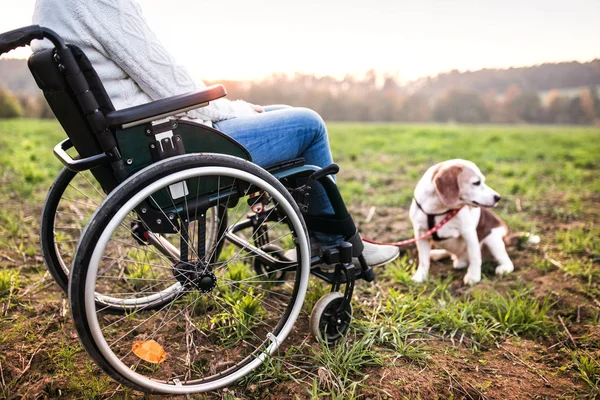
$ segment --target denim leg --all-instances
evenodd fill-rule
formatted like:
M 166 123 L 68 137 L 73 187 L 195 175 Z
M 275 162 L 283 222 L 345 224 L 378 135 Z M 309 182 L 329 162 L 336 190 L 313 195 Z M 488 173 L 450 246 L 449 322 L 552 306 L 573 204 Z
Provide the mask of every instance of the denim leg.
M 324 167 L 332 163 L 332 156 L 330 150 L 326 127 L 321 117 L 314 111 L 304 108 L 288 108 L 284 106 L 277 106 L 278 108 L 265 107 L 265 112 L 256 114 L 252 116 L 242 117 L 221 121 L 214 124 L 215 128 L 234 138 L 248 150 L 256 164 L 265 167 L 281 162 L 300 157 L 305 159 L 306 164 Z M 309 213 L 317 215 L 333 214 L 334 212 L 323 188 L 319 185 L 311 193 Z
M 254 115 L 226 120 L 215 123 L 214 127 L 235 139 L 249 151 L 255 163 L 264 167 L 295 158 L 301 157 L 305 159 L 306 164 L 324 167 L 333 162 L 325 124 L 321 117 L 314 111 L 304 108 L 294 108 L 286 106 L 267 106 L 264 113 L 258 113 Z M 316 215 L 334 214 L 333 209 L 323 187 L 317 184 L 311 192 L 309 214 Z M 317 239 L 327 244 L 339 241 L 339 235 L 318 235 Z

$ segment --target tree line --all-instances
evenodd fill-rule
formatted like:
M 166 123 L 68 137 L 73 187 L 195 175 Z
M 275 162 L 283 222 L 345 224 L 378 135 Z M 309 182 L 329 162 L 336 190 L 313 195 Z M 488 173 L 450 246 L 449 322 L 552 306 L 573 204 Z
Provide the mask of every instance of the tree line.
M 17 95 L 6 89 L 0 89 L 0 118 L 17 118 L 21 117 L 32 118 L 40 118 L 44 119 L 49 118 L 53 118 L 54 116 L 43 95 L 34 96 L 32 95 L 22 93 Z
M 260 82 L 223 82 L 228 91 L 228 99 L 240 98 L 256 104 L 284 104 L 309 107 L 320 113 L 325 120 L 338 121 L 440 122 L 475 123 L 528 123 L 551 124 L 600 124 L 600 99 L 596 86 L 582 87 L 570 92 L 551 90 L 544 97 L 537 92 L 523 89 L 518 84 L 511 84 L 502 93 L 490 88 L 484 93 L 460 87 L 451 87 L 436 95 L 419 92 L 409 93 L 392 76 L 379 79 L 374 73 L 362 79 L 350 77 L 337 80 L 331 77 L 317 77 L 310 75 L 274 75 Z
M 407 84 L 401 84 L 398 77 L 370 71 L 361 77 L 351 75 L 341 78 L 303 74 L 288 75 L 277 72 L 259 81 L 220 81 L 212 83 L 223 83 L 227 89 L 229 99 L 243 99 L 256 104 L 284 104 L 309 107 L 321 114 L 325 120 L 339 121 L 501 123 L 594 124 L 600 124 L 600 104 L 598 87 L 600 87 L 600 59 L 585 63 L 571 62 L 502 70 L 487 69 L 470 72 L 453 71 Z M 53 115 L 35 84 L 23 60 L 0 60 L 0 90 L 0 118 L 24 117 L 49 118 Z
M 575 62 L 548 63 L 529 67 L 513 67 L 506 69 L 485 69 L 474 71 L 460 72 L 456 70 L 441 73 L 434 77 L 426 77 L 413 82 L 408 86 L 419 90 L 422 94 L 435 96 L 457 87 L 473 91 L 482 94 L 491 91 L 502 93 L 510 86 L 514 84 L 520 87 L 523 91 L 532 92 L 547 91 L 551 89 L 562 89 L 578 87 L 586 87 L 600 84 L 600 58 L 585 63 Z
M 406 94 L 386 86 L 380 88 L 358 85 L 335 85 L 333 90 L 317 85 L 301 85 L 295 80 L 275 80 L 266 82 L 245 84 L 237 82 L 224 82 L 231 98 L 241 98 L 256 104 L 287 104 L 312 108 L 326 120 L 333 121 L 428 122 L 485 123 L 595 124 L 600 124 L 600 100 L 596 87 L 580 88 L 576 94 L 569 96 L 563 95 L 557 90 L 553 90 L 543 99 L 537 93 L 522 90 L 516 85 L 512 85 L 503 93 L 499 94 L 494 91 L 481 95 L 473 91 L 461 89 L 450 89 L 435 99 L 421 94 Z M 53 114 L 43 97 L 23 94 L 16 95 L 6 89 L 0 89 L 0 118 L 52 118 Z

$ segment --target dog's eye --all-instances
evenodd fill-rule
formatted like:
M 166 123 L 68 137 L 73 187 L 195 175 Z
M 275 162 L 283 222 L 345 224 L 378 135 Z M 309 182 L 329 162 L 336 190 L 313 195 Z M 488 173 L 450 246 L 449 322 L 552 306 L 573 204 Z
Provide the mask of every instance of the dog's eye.
M 474 182 L 473 185 L 478 186 L 481 184 L 481 181 L 476 181 L 478 182 Z

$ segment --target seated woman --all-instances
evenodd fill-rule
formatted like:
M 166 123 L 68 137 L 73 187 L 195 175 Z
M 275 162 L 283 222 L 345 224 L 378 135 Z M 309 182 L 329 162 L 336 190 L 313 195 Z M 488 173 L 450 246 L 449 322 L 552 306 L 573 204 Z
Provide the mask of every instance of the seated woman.
M 53 29 L 69 43 L 76 45 L 84 51 L 99 75 L 116 109 L 122 109 L 192 91 L 205 86 L 202 82 L 194 82 L 186 69 L 176 63 L 145 22 L 138 4 L 132 0 L 81 1 L 77 0 L 36 0 L 33 23 Z M 263 107 L 239 100 L 219 99 L 211 102 L 208 106 L 187 112 L 187 118 L 222 131 L 241 143 L 250 153 L 255 163 L 264 167 L 302 156 L 307 164 L 325 167 L 333 162 L 325 123 L 317 113 L 309 109 L 284 106 L 269 106 Z M 397 247 L 376 245 L 364 242 L 364 256 L 369 265 L 376 266 L 385 264 L 395 259 L 400 254 Z M 314 215 L 332 214 L 333 210 L 322 187 L 318 184 L 311 192 L 309 214 Z M 334 244 L 342 240 L 341 236 L 311 232 L 313 244 Z M 33 45 L 34 52 L 44 47 L 44 43 L 36 41 Z

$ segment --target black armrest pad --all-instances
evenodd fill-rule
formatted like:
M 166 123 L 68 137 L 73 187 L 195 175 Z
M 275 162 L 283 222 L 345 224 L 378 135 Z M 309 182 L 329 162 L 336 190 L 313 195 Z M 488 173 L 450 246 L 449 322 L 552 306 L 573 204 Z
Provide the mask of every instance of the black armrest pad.
M 159 100 L 153 102 L 111 112 L 107 116 L 107 122 L 110 127 L 117 127 L 139 121 L 147 120 L 156 117 L 162 118 L 192 109 L 196 106 L 224 97 L 227 93 L 223 85 L 218 84 L 206 88 L 202 90 L 175 96 Z

